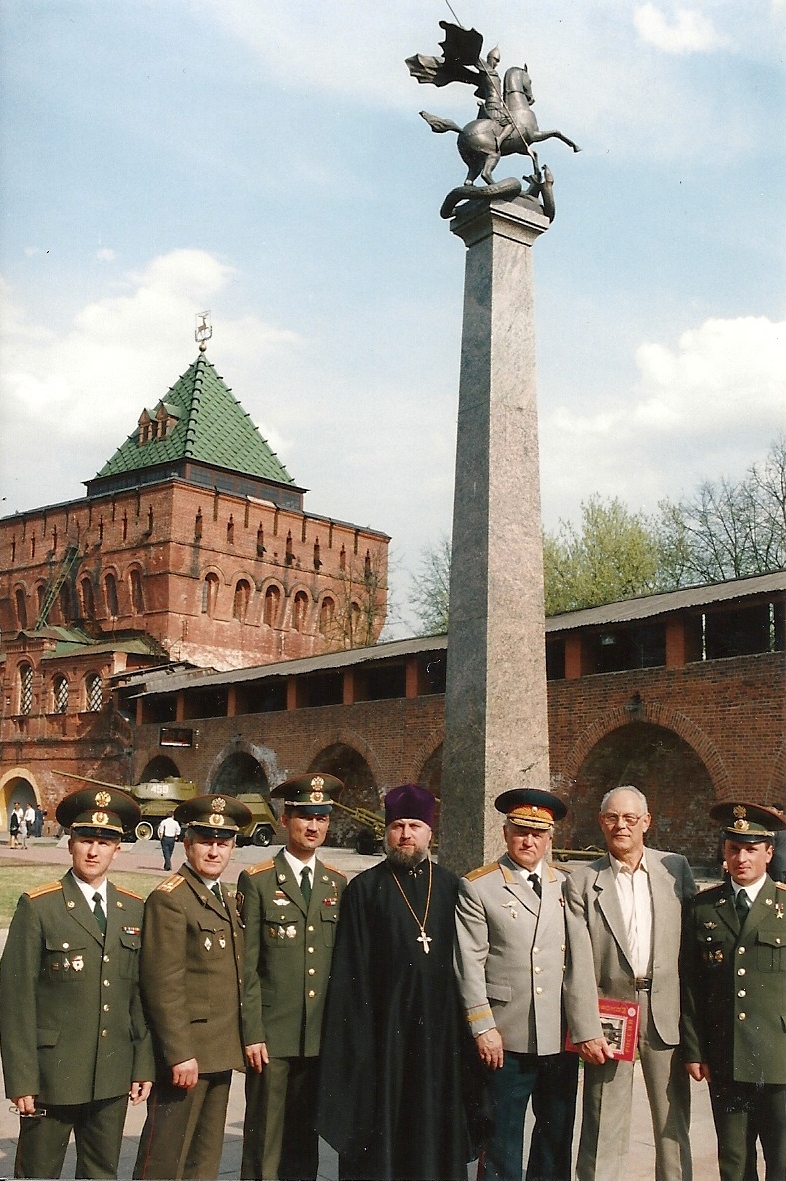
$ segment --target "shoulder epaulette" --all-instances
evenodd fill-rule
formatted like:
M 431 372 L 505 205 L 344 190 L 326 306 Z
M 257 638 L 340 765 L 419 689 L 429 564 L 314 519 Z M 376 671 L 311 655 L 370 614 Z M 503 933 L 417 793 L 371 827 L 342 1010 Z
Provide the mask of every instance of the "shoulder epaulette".
M 467 881 L 473 881 L 494 871 L 500 868 L 498 860 L 478 868 L 477 868 L 464 875 Z
M 336 868 L 328 864 L 323 862 L 322 864 L 325 869 L 329 871 L 346 880 L 346 876 L 343 872 Z
M 44 884 L 38 887 L 25 892 L 29 898 L 34 899 L 57 891 L 62 889 L 62 882 L 58 880 Z
M 164 881 L 155 890 L 170 893 L 184 883 L 185 879 L 182 875 L 176 873 Z
M 786 883 L 777 882 L 773 884 L 775 884 L 775 888 L 784 891 L 786 891 Z
M 712 891 L 721 889 L 724 883 L 715 883 L 704 887 L 696 892 L 696 894 L 692 897 L 698 897 Z
M 275 863 L 273 859 L 271 859 L 256 864 L 244 870 L 250 876 L 251 876 L 274 869 Z
M 560 863 L 547 862 L 547 866 L 550 871 L 556 871 L 557 875 L 561 874 L 566 875 L 572 872 L 566 866 Z M 553 877 L 551 880 L 555 880 Z
M 120 893 L 139 901 L 144 901 L 143 897 L 137 893 L 125 887 L 117 885 L 115 883 L 115 889 Z

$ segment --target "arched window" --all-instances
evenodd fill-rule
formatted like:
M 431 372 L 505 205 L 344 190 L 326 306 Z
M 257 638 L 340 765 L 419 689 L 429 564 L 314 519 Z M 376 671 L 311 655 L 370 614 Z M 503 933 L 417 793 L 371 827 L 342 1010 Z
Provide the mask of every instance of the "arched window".
M 130 572 L 129 576 L 131 593 L 132 611 L 136 614 L 143 614 L 145 610 L 141 573 L 137 568 L 133 568 Z
M 203 583 L 202 596 L 202 612 L 212 617 L 214 615 L 219 584 L 218 576 L 215 573 L 211 572 L 207 574 Z
M 72 608 L 71 593 L 67 583 L 64 583 L 60 589 L 58 601 L 63 625 L 66 626 L 71 622 L 72 614 Z
M 305 630 L 308 605 L 308 595 L 303 591 L 298 591 L 294 598 L 292 612 L 292 626 L 294 630 L 301 632 Z
M 247 580 L 242 579 L 237 582 L 235 589 L 233 605 L 233 617 L 241 622 L 245 621 L 250 598 L 251 588 Z
M 33 693 L 33 670 L 31 665 L 27 664 L 22 664 L 19 668 L 19 713 L 25 715 L 29 715 L 32 709 Z
M 105 575 L 104 585 L 106 605 L 109 617 L 117 617 L 119 613 L 117 582 L 115 575 L 110 572 Z
M 24 591 L 21 587 L 16 589 L 15 593 L 16 611 L 19 628 L 23 630 L 27 627 L 28 623 L 27 619 L 26 598 Z
M 103 687 L 101 678 L 98 674 L 92 673 L 85 678 L 86 707 L 89 712 L 99 712 L 103 703 Z
M 329 595 L 323 598 L 320 606 L 319 625 L 319 631 L 324 636 L 328 636 L 332 633 L 335 611 L 335 602 Z
M 358 642 L 359 636 L 361 614 L 361 610 L 360 606 L 357 602 L 353 601 L 350 607 L 350 638 L 353 644 Z
M 53 685 L 53 700 L 54 712 L 61 714 L 65 714 L 68 708 L 69 690 L 68 680 L 63 675 L 59 675 L 55 677 Z
M 82 616 L 87 620 L 95 620 L 95 603 L 92 583 L 89 577 L 85 577 L 80 581 L 80 586 L 82 605 Z
M 44 601 L 45 595 L 45 583 L 40 583 L 36 588 L 37 616 L 40 616 Z
M 269 626 L 275 626 L 278 617 L 280 601 L 280 590 L 276 585 L 271 585 L 266 589 L 264 601 L 264 612 L 263 619 L 265 624 Z

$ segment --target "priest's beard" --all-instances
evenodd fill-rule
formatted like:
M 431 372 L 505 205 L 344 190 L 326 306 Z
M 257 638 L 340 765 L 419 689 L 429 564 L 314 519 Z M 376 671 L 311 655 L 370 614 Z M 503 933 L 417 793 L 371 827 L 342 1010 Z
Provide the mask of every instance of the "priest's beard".
M 388 861 L 392 864 L 407 869 L 413 869 L 423 861 L 424 861 L 428 853 L 418 849 L 413 850 L 400 848 L 395 846 L 391 846 L 386 842 L 386 853 Z

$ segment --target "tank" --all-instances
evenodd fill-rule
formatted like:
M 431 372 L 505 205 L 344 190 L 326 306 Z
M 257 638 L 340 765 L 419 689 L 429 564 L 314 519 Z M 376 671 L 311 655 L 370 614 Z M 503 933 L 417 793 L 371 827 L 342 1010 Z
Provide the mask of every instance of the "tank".
M 150 839 L 155 835 L 159 822 L 180 804 L 203 793 L 199 787 L 190 780 L 168 776 L 165 780 L 150 780 L 125 789 L 140 806 L 143 815 L 135 828 L 136 839 Z M 252 821 L 237 834 L 237 845 L 253 844 L 260 847 L 269 846 L 276 835 L 277 820 L 264 796 L 258 793 L 237 794 L 237 799 L 248 807 L 252 815 Z

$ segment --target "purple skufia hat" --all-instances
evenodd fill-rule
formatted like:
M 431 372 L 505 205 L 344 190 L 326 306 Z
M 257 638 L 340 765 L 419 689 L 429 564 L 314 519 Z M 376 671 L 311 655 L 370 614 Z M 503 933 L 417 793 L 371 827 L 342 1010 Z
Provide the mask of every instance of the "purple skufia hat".
M 435 799 L 431 792 L 415 784 L 404 784 L 390 790 L 384 797 L 386 827 L 396 821 L 404 819 L 416 819 L 433 828 L 435 808 Z

